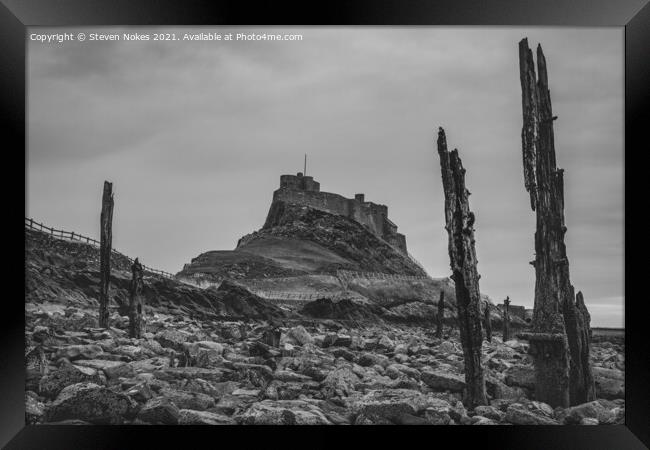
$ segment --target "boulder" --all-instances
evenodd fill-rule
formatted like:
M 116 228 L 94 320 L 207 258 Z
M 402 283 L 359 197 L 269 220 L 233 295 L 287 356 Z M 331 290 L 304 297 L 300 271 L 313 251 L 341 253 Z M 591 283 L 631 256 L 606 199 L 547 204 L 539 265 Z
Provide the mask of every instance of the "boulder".
M 447 425 L 452 421 L 451 415 L 452 407 L 450 403 L 444 400 L 440 399 L 434 398 L 429 406 L 425 409 L 424 416 L 429 423 L 433 425 Z
M 207 411 L 199 411 L 187 409 L 180 409 L 179 414 L 178 425 L 233 425 L 237 423 L 231 418 L 225 415 Z
M 292 328 L 288 331 L 288 336 L 295 340 L 299 345 L 314 344 L 314 339 L 301 324 L 299 326 Z
M 273 371 L 269 366 L 256 364 L 238 363 L 233 363 L 234 370 L 228 379 L 232 381 L 247 382 L 254 386 L 261 387 L 266 386 L 273 378 Z
M 305 401 L 299 400 L 262 400 L 264 401 L 254 403 L 245 411 L 241 414 L 235 417 L 238 423 L 248 425 L 330 425 L 332 423 L 319 408 Z
M 121 361 L 97 360 L 80 360 L 75 363 L 80 366 L 89 367 L 98 370 L 102 370 L 108 379 L 116 379 L 122 377 L 128 378 L 136 375 L 135 371 L 130 363 L 126 363 Z
M 592 367 L 592 372 L 594 379 L 596 391 L 596 396 L 599 398 L 614 400 L 612 399 L 624 399 L 625 395 L 624 372 L 617 369 L 610 369 L 599 367 Z
M 325 398 L 338 397 L 345 397 L 351 395 L 355 390 L 355 386 L 360 380 L 358 376 L 347 367 L 341 367 L 330 372 L 325 378 L 322 383 L 322 392 Z
M 103 384 L 100 376 L 97 370 L 92 368 L 69 364 L 65 364 L 60 369 L 51 371 L 42 377 L 39 383 L 38 393 L 46 398 L 54 399 L 67 386 L 78 383 L 85 382 L 91 382 L 99 385 Z
M 364 423 L 382 424 L 391 423 L 399 423 L 401 417 L 405 414 L 417 415 L 428 407 L 435 404 L 435 399 L 415 390 L 403 389 L 387 389 L 383 390 L 373 390 L 364 395 L 348 399 L 348 403 L 350 407 L 351 414 L 357 418 L 361 418 L 359 422 Z
M 361 366 L 366 367 L 370 367 L 376 365 L 382 366 L 383 367 L 387 367 L 389 364 L 389 360 L 386 356 L 369 352 L 365 352 L 358 356 L 357 363 Z
M 179 418 L 179 411 L 178 407 L 165 397 L 157 397 L 148 401 L 140 410 L 137 415 L 137 419 L 146 423 L 160 425 L 174 425 L 178 424 Z
M 103 353 L 103 349 L 98 345 L 88 344 L 90 345 L 70 345 L 58 348 L 56 355 L 56 358 L 65 358 L 71 361 L 78 359 L 94 359 Z
M 491 419 L 494 421 L 499 422 L 505 415 L 504 413 L 494 406 L 481 405 L 474 408 L 474 413 L 476 416 L 480 416 L 484 418 Z
M 559 425 L 559 422 L 553 419 L 548 417 L 539 411 L 530 411 L 525 405 L 518 403 L 513 403 L 507 408 L 504 420 L 506 422 L 517 425 Z
M 39 401 L 36 395 L 32 392 L 28 391 L 25 396 L 25 422 L 27 425 L 31 425 L 39 423 L 44 415 L 45 411 L 45 405 Z
M 215 406 L 214 398 L 207 394 L 169 388 L 164 388 L 159 391 L 159 394 L 169 400 L 180 409 L 188 409 L 200 411 L 206 410 Z
M 438 390 L 447 390 L 455 392 L 462 392 L 466 386 L 464 376 L 441 370 L 430 369 L 421 371 L 421 378 L 424 383 L 433 389 Z
M 389 351 L 393 351 L 395 347 L 395 343 L 389 338 L 385 335 L 382 335 L 378 341 L 377 344 L 377 348 Z
M 556 415 L 558 420 L 565 424 L 579 424 L 584 418 L 595 419 L 600 424 L 610 424 L 615 423 L 616 417 L 616 413 L 605 407 L 597 401 L 590 402 L 568 408 Z
M 157 333 L 154 338 L 162 347 L 169 348 L 179 352 L 183 352 L 185 348 L 183 344 L 187 342 L 191 342 L 193 340 L 190 334 L 182 331 L 171 329 L 166 329 Z
M 77 383 L 64 388 L 58 396 L 46 410 L 46 422 L 57 422 L 70 419 L 78 419 L 95 424 L 121 424 L 129 417 L 134 406 L 129 397 L 93 383 Z
M 211 369 L 195 367 L 178 367 L 176 368 L 168 367 L 153 372 L 155 378 L 166 381 L 200 379 L 208 381 L 228 381 L 221 379 L 230 375 L 231 371 L 227 369 Z

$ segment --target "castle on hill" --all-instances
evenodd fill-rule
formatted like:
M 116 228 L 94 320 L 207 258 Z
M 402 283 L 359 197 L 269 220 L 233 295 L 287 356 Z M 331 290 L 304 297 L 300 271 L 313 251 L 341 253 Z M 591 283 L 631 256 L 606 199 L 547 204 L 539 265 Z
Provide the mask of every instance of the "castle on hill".
M 280 188 L 273 192 L 273 202 L 282 201 L 307 206 L 330 213 L 344 216 L 352 219 L 363 225 L 370 231 L 406 255 L 408 255 L 405 235 L 397 232 L 397 226 L 388 217 L 387 206 L 366 201 L 363 194 L 355 194 L 354 198 L 349 199 L 338 194 L 320 191 L 320 184 L 310 176 L 305 176 L 300 172 L 295 175 L 281 175 L 280 180 Z

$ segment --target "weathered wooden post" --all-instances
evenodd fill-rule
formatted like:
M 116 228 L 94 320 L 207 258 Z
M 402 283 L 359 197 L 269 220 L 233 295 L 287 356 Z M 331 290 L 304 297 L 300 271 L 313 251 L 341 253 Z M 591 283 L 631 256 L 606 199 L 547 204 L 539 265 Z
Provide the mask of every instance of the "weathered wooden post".
M 591 377 L 588 338 L 585 342 L 583 313 L 576 305 L 574 289 L 570 282 L 568 261 L 564 239 L 567 229 L 564 222 L 564 201 L 563 170 L 556 167 L 556 157 L 554 145 L 553 121 L 558 118 L 552 112 L 545 58 L 541 46 L 537 46 L 537 76 L 535 70 L 532 52 L 525 37 L 519 44 L 519 54 L 523 117 L 522 142 L 525 187 L 530 196 L 531 207 L 536 213 L 535 258 L 531 263 L 535 268 L 536 276 L 532 332 L 521 334 L 530 340 L 530 353 L 534 356 L 536 373 L 535 398 L 551 405 L 565 407 L 594 399 L 588 387 Z
M 445 196 L 445 210 L 446 228 L 449 237 L 448 248 L 453 281 L 454 279 L 461 343 L 463 348 L 467 391 L 466 403 L 471 407 L 487 404 L 484 375 L 481 363 L 482 335 L 481 328 L 480 297 L 473 225 L 475 218 L 469 207 L 468 197 L 470 193 L 465 186 L 465 171 L 457 150 L 448 151 L 444 130 L 439 128 L 437 144 L 441 167 L 443 187 Z
M 490 312 L 490 306 L 489 302 L 485 301 L 484 320 L 484 324 L 485 328 L 486 340 L 491 343 L 492 333 L 491 321 Z
M 437 315 L 436 319 L 437 321 L 436 338 L 443 338 L 443 331 L 444 309 L 444 297 L 445 295 L 444 290 L 441 290 L 439 299 L 437 307 Z
M 144 303 L 143 288 L 143 268 L 137 257 L 131 266 L 132 274 L 132 278 L 130 288 L 129 319 L 129 332 L 131 338 L 141 338 L 145 331 Z
M 509 341 L 510 337 L 510 326 L 509 322 L 510 318 L 509 313 L 509 307 L 510 301 L 508 295 L 504 301 L 503 314 L 503 342 Z
M 99 322 L 99 327 L 105 328 L 109 328 L 109 313 L 108 306 L 109 302 L 110 266 L 110 261 L 112 248 L 112 223 L 113 207 L 114 203 L 112 189 L 112 183 L 105 181 L 104 184 L 102 201 L 100 233 L 100 277 Z

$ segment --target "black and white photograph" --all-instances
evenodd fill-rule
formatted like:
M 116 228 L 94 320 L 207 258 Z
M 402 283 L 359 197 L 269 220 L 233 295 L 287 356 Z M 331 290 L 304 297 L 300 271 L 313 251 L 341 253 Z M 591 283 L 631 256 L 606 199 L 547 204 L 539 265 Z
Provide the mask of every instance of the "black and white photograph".
M 69 27 L 30 26 L 26 29 L 25 276 L 25 423 L 35 425 L 619 425 L 625 424 L 624 146 L 625 34 L 622 27 L 336 26 L 85 26 Z

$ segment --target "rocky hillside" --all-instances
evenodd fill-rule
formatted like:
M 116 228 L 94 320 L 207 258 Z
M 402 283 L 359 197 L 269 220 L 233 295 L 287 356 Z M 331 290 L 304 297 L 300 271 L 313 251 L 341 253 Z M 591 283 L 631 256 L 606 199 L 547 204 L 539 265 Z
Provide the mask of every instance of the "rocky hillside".
M 65 307 L 64 311 L 82 311 L 87 320 L 79 326 L 91 326 L 96 320 L 99 292 L 99 249 L 92 245 L 53 238 L 42 232 L 26 231 L 26 285 L 25 300 L 27 313 L 37 305 L 54 305 L 55 310 Z M 236 285 L 225 283 L 218 289 L 202 289 L 149 273 L 145 278 L 144 292 L 146 308 L 149 313 L 158 313 L 180 315 L 205 319 L 237 318 L 242 319 L 263 319 L 286 316 L 286 312 Z M 128 293 L 131 276 L 129 260 L 113 253 L 112 258 L 111 289 L 110 294 L 114 316 L 118 320 L 125 314 L 128 303 Z
M 212 275 L 214 279 L 223 278 L 239 279 L 248 278 L 281 277 L 304 274 L 334 274 L 338 270 L 345 270 L 421 276 L 426 276 L 424 270 L 394 248 L 352 219 L 303 206 L 280 202 L 274 202 L 263 228 L 240 239 L 235 251 L 213 251 L 202 254 L 190 262 L 178 275 L 182 277 L 189 277 L 198 272 Z

